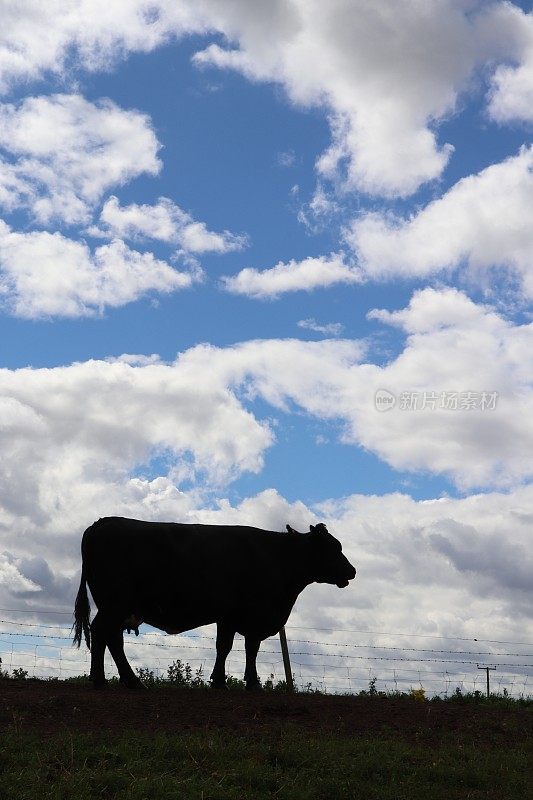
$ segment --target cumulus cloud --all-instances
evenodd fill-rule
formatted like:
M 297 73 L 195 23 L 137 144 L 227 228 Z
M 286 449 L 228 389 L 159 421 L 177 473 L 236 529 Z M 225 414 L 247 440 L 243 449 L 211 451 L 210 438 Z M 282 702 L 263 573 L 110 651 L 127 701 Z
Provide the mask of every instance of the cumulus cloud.
M 363 443 L 398 469 L 426 469 L 451 475 L 457 484 L 464 487 L 494 484 L 512 485 L 531 476 L 531 460 L 528 456 L 532 433 L 528 421 L 533 398 L 531 392 L 531 355 L 529 351 L 533 329 L 532 325 L 514 325 L 497 314 L 489 307 L 478 306 L 459 291 L 426 289 L 415 294 L 407 308 L 397 312 L 375 311 L 370 316 L 400 327 L 408 336 L 403 352 L 378 372 L 380 383 L 375 389 L 389 389 L 400 400 L 404 389 L 418 394 L 418 411 L 401 410 L 400 402 L 392 411 L 381 414 L 379 423 L 364 410 L 356 422 Z M 443 408 L 434 415 L 431 405 L 424 408 L 424 393 L 463 392 L 480 392 L 498 392 L 498 408 L 476 414 Z
M 67 238 L 58 232 L 37 231 L 26 233 L 13 232 L 4 222 L 0 221 L 0 301 L 14 315 L 27 318 L 90 316 L 99 313 L 107 307 L 117 307 L 136 300 L 151 292 L 167 293 L 188 287 L 199 278 L 199 274 L 178 271 L 149 253 L 141 253 L 128 247 L 119 238 L 92 251 L 85 243 Z
M 319 181 L 317 185 L 310 201 L 302 204 L 297 213 L 297 219 L 313 234 L 320 233 L 330 224 L 340 218 L 341 214 L 341 205 L 335 198 L 335 191 L 326 191 L 323 182 Z M 295 197 L 299 192 L 299 187 L 295 186 L 291 192 Z
M 489 166 L 477 174 L 463 178 L 446 193 L 409 218 L 400 218 L 380 213 L 366 214 L 355 220 L 344 236 L 354 250 L 365 274 L 371 278 L 423 277 L 459 268 L 467 269 L 468 277 L 488 287 L 491 268 L 501 268 L 518 280 L 527 298 L 533 298 L 533 229 L 530 212 L 533 202 L 533 147 L 523 147 L 518 154 L 500 163 Z
M 199 469 L 213 483 L 232 479 L 245 470 L 260 470 L 264 451 L 274 441 L 271 428 L 248 408 L 257 397 L 285 415 L 295 408 L 313 418 L 340 422 L 343 442 L 367 448 L 396 469 L 446 475 L 461 487 L 513 486 L 532 475 L 533 424 L 531 375 L 533 325 L 512 325 L 487 307 L 477 306 L 460 292 L 427 290 L 416 294 L 408 308 L 394 312 L 374 312 L 383 323 L 400 326 L 408 336 L 403 351 L 386 365 L 371 364 L 367 343 L 339 339 L 310 342 L 291 340 L 253 341 L 224 349 L 201 345 L 182 353 L 172 365 L 130 356 L 110 362 L 91 362 L 47 370 L 2 370 L 0 377 L 2 451 L 1 506 L 12 511 L 9 526 L 28 515 L 38 521 L 69 501 L 72 485 L 107 506 L 130 480 L 132 472 L 156 456 L 164 458 L 167 474 L 190 479 Z M 374 400 L 377 389 L 387 389 L 399 398 L 402 390 L 419 393 L 453 391 L 498 391 L 497 406 L 489 410 L 433 407 L 406 410 L 397 405 L 387 412 L 377 411 Z
M 93 236 L 118 237 L 125 239 L 152 239 L 172 244 L 176 244 L 186 253 L 203 253 L 207 252 L 224 253 L 242 249 L 248 243 L 245 236 L 231 234 L 228 230 L 221 233 L 209 231 L 205 223 L 196 221 L 186 212 L 168 198 L 161 197 L 155 205 L 141 204 L 130 204 L 122 207 L 118 199 L 112 195 L 105 203 L 100 215 L 100 227 L 96 226 L 91 227 L 88 232 Z
M 438 141 L 434 124 L 454 110 L 458 95 L 469 87 L 476 69 L 495 70 L 490 95 L 490 112 L 496 120 L 530 119 L 531 69 L 531 17 L 511 3 L 467 4 L 446 0 L 415 5 L 407 0 L 387 0 L 378 5 L 356 0 L 337 0 L 326 7 L 314 0 L 265 3 L 244 1 L 198 0 L 176 4 L 170 0 L 121 0 L 107 5 L 101 0 L 51 0 L 44 9 L 36 0 L 25 0 L 5 10 L 0 38 L 0 73 L 4 90 L 15 80 L 36 78 L 48 71 L 63 72 L 67 60 L 86 69 L 102 69 L 133 51 L 147 52 L 173 38 L 192 33 L 218 32 L 226 36 L 225 46 L 212 43 L 196 54 L 194 63 L 238 70 L 252 80 L 280 83 L 296 106 L 318 106 L 329 114 L 333 142 L 316 164 L 321 175 L 342 180 L 346 187 L 386 196 L 409 195 L 423 182 L 437 178 L 445 167 L 453 147 Z
M 331 515 L 331 527 L 346 544 L 345 550 L 358 566 L 358 590 L 371 599 L 370 619 L 380 617 L 383 625 L 388 620 L 392 630 L 413 630 L 412 620 L 420 632 L 495 639 L 494 630 L 513 630 L 517 639 L 523 641 L 519 630 L 530 623 L 532 613 L 529 532 L 533 488 L 529 486 L 504 494 L 495 492 L 458 499 L 446 498 L 417 502 L 408 496 L 395 494 L 378 497 L 353 496 L 341 501 L 331 501 L 315 511 Z M 362 614 L 356 611 L 351 617 L 352 624 L 364 622 Z
M 113 4 L 100 0 L 50 0 L 44 5 L 38 0 L 21 0 L 3 7 L 2 26 L 0 34 L 0 91 L 5 91 L 15 82 L 36 79 L 49 72 L 63 75 L 68 66 L 79 65 L 88 70 L 107 69 L 118 59 L 133 51 L 148 52 L 177 35 L 201 31 L 203 27 L 198 9 L 191 3 L 176 3 L 171 0 L 114 0 Z
M 0 104 L 0 202 L 9 210 L 21 207 L 28 208 L 39 223 L 46 224 L 55 219 L 71 224 L 87 222 L 92 209 L 111 186 L 120 185 L 143 173 L 156 175 L 161 167 L 157 154 L 159 145 L 148 117 L 138 111 L 121 109 L 109 99 L 93 103 L 76 94 L 29 97 L 17 104 Z
M 3 455 L 0 485 L 0 506 L 15 527 L 23 520 L 44 523 L 62 505 L 68 518 L 78 513 L 71 492 L 83 503 L 89 498 L 110 508 L 125 487 L 134 497 L 137 485 L 131 471 L 157 457 L 179 468 L 181 458 L 194 470 L 205 472 L 212 483 L 227 479 L 243 470 L 256 471 L 261 466 L 263 450 L 272 443 L 272 435 L 267 425 L 255 419 L 238 400 L 227 384 L 220 380 L 210 381 L 206 374 L 179 360 L 173 365 L 158 363 L 131 364 L 124 360 L 85 362 L 62 368 L 7 370 L 0 371 L 0 430 Z
M 472 6 L 450 0 L 420 4 L 395 0 L 374 4 L 350 0 L 337 0 L 326 7 L 312 0 L 270 4 L 268 10 L 258 3 L 221 4 L 207 1 L 201 7 L 207 9 L 213 23 L 236 47 L 211 44 L 195 56 L 196 65 L 238 70 L 252 80 L 281 82 L 291 100 L 299 106 L 322 106 L 329 112 L 333 143 L 317 161 L 318 172 L 329 178 L 342 177 L 345 187 L 386 196 L 407 196 L 422 183 L 440 176 L 454 148 L 438 142 L 434 123 L 453 112 L 459 93 L 467 88 L 475 69 L 493 62 L 515 60 L 521 63 L 531 22 L 525 13 L 509 3 Z M 499 95 L 508 96 L 501 72 L 495 79 L 498 93 L 492 97 L 493 109 Z
M 2 461 L 0 485 L 0 506 L 11 514 L 9 525 L 25 517 L 42 523 L 60 505 L 68 505 L 73 486 L 78 486 L 80 496 L 96 498 L 110 509 L 125 484 L 134 495 L 140 484 L 130 481 L 132 471 L 156 457 L 162 458 L 171 474 L 188 478 L 197 470 L 206 475 L 207 483 L 226 481 L 247 470 L 256 471 L 262 466 L 263 452 L 274 440 L 269 427 L 246 409 L 248 398 L 259 393 L 276 408 L 283 408 L 288 397 L 281 384 L 267 377 L 276 363 L 285 383 L 291 372 L 302 391 L 315 385 L 318 362 L 328 359 L 339 363 L 350 362 L 362 349 L 357 343 L 326 342 L 264 341 L 223 349 L 202 345 L 185 352 L 171 365 L 155 359 L 130 355 L 108 361 L 91 361 L 53 369 L 1 370 L 0 375 Z M 169 484 L 166 478 L 161 489 L 167 491 Z
M 506 123 L 518 121 L 533 122 L 533 15 L 522 16 L 515 8 L 514 15 L 516 49 L 510 59 L 516 63 L 501 64 L 497 67 L 491 80 L 491 90 L 489 94 L 489 105 L 488 109 L 490 117 L 500 123 Z
M 284 293 L 303 290 L 308 291 L 337 284 L 357 283 L 361 282 L 361 274 L 360 270 L 346 263 L 342 254 L 333 254 L 329 256 L 309 257 L 300 262 L 293 260 L 287 263 L 280 262 L 274 267 L 261 271 L 254 268 L 246 268 L 242 270 L 235 276 L 224 276 L 222 280 L 224 288 L 231 293 L 245 295 L 258 299 L 275 298 Z
M 397 312 L 377 311 L 371 315 L 386 324 L 398 325 L 407 336 L 405 346 L 398 356 L 382 366 L 365 359 L 365 344 L 341 340 L 292 344 L 282 342 L 248 343 L 235 350 L 221 351 L 215 363 L 211 350 L 196 349 L 185 354 L 184 361 L 200 366 L 214 379 L 221 369 L 232 382 L 245 384 L 247 393 L 261 398 L 283 410 L 295 405 L 318 419 L 341 421 L 343 441 L 365 447 L 396 469 L 445 475 L 462 488 L 498 485 L 511 486 L 532 476 L 531 448 L 533 444 L 533 429 L 531 421 L 532 325 L 513 325 L 488 307 L 477 305 L 458 290 L 426 290 L 416 293 L 407 308 Z M 380 388 L 390 391 L 398 400 L 396 407 L 385 413 L 376 410 L 375 395 Z M 399 402 L 403 392 L 416 394 L 417 408 L 410 411 Z M 441 406 L 441 395 L 456 392 L 458 397 L 457 409 Z M 496 408 L 480 409 L 482 394 L 497 393 Z M 466 399 L 471 391 L 475 406 L 469 410 Z M 424 405 L 424 392 L 436 401 Z
M 10 595 L 16 597 L 22 594 L 37 593 L 40 587 L 27 578 L 17 566 L 16 560 L 11 553 L 5 552 L 0 554 L 0 585 L 2 586 L 6 596 Z

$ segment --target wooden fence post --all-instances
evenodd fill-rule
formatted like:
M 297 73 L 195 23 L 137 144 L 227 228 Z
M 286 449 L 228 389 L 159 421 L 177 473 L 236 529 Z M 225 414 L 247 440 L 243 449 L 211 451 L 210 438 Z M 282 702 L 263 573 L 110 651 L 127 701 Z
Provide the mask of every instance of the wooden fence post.
M 292 674 L 289 654 L 286 635 L 284 626 L 282 627 L 279 632 L 280 641 L 284 667 L 287 690 L 290 692 L 294 692 L 294 683 Z

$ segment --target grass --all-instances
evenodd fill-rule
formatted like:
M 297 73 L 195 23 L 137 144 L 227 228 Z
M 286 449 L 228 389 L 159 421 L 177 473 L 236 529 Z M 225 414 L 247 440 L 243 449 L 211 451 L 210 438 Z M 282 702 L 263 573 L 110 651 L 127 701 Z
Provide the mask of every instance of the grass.
M 174 662 L 164 679 L 144 670 L 141 676 L 151 691 L 131 700 L 146 702 L 147 714 L 165 708 L 172 721 L 192 698 L 193 715 L 185 716 L 181 732 L 163 727 L 156 734 L 145 729 L 143 716 L 124 717 L 122 729 L 106 725 L 129 697 L 112 688 L 105 704 L 92 704 L 90 691 L 57 693 L 62 681 L 26 683 L 23 675 L 3 676 L 0 686 L 28 686 L 21 692 L 4 696 L 4 732 L 0 731 L 0 800 L 261 800 L 272 797 L 287 800 L 523 800 L 532 797 L 530 775 L 530 722 L 531 698 L 513 699 L 507 696 L 456 692 L 446 698 L 426 699 L 421 688 L 404 695 L 378 692 L 375 679 L 353 700 L 357 722 L 364 721 L 361 727 L 324 727 L 324 697 L 275 698 L 262 705 L 243 691 L 239 681 L 223 702 L 222 725 L 209 721 L 221 702 L 212 703 L 203 677 L 180 662 Z M 47 719 L 49 701 L 57 704 L 52 734 L 42 735 L 31 729 L 32 714 Z M 91 733 L 78 730 L 69 710 L 73 702 L 80 705 L 79 712 L 102 721 L 90 726 Z M 302 724 L 286 715 L 293 707 L 311 709 Z M 330 721 L 346 707 L 331 702 Z M 281 692 L 285 685 L 266 681 L 266 690 Z M 174 700 L 157 701 L 158 695 L 170 698 L 170 687 L 180 691 Z M 247 714 L 227 719 L 238 708 L 248 709 Z M 51 686 L 50 700 L 42 689 Z M 260 724 L 255 724 L 255 714 L 261 715 Z
M 67 732 L 44 740 L 32 733 L 0 734 L 0 800 L 162 800 L 260 800 L 277 797 L 287 800 L 342 800 L 355 797 L 364 800 L 481 800 L 511 800 L 530 797 L 526 747 L 486 747 L 473 744 L 468 738 L 446 735 L 437 743 L 425 740 L 405 741 L 397 734 L 348 737 L 330 734 L 311 734 L 291 725 L 259 736 L 237 735 L 207 727 L 200 731 L 156 735 L 131 731 L 123 734 L 86 734 Z

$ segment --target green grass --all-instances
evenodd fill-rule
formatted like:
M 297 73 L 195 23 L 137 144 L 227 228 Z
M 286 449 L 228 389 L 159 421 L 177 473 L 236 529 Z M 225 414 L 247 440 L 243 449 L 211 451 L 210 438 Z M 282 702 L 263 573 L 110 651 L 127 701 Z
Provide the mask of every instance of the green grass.
M 8 689 L 2 700 L 4 732 L 0 731 L 0 800 L 220 800 L 352 800 L 527 800 L 533 797 L 530 784 L 530 700 L 494 695 L 487 699 L 480 692 L 464 694 L 458 689 L 446 699 L 426 700 L 421 689 L 405 695 L 378 692 L 374 681 L 358 697 L 339 704 L 339 698 L 312 697 L 263 694 L 263 702 L 242 690 L 242 682 L 235 681 L 235 691 L 222 695 L 207 691 L 203 677 L 177 661 L 163 680 L 144 670 L 142 676 L 150 691 L 132 698 L 130 715 L 121 713 L 130 696 L 112 688 L 104 705 L 99 701 L 107 695 L 86 695 L 69 681 L 26 682 L 21 675 L 2 677 L 0 688 Z M 136 709 L 139 700 L 149 716 L 160 710 L 172 732 L 148 733 Z M 73 703 L 92 720 L 93 733 L 81 733 L 70 712 Z M 44 722 L 57 732 L 49 736 L 32 731 L 32 711 L 37 724 Z M 176 734 L 173 719 L 188 709 L 182 731 Z M 57 703 L 57 717 L 50 721 L 46 710 L 49 702 Z M 291 708 L 309 710 L 299 721 L 290 718 Z M 285 685 L 266 681 L 269 692 L 281 692 Z M 132 726 L 124 732 L 112 725 L 118 723 Z M 206 723 L 212 710 L 218 722 Z M 321 732 L 326 714 L 329 728 Z
M 0 734 L 0 800 L 113 800 L 260 800 L 277 797 L 287 800 L 337 800 L 355 798 L 362 800 L 481 800 L 523 800 L 531 796 L 526 749 L 521 745 L 490 747 L 472 743 L 466 736 L 443 735 L 437 743 L 419 736 L 408 742 L 399 735 L 366 735 L 352 738 L 329 734 L 312 734 L 290 725 L 277 731 L 240 735 L 207 727 L 201 731 L 155 735 L 130 731 L 124 734 L 85 734 L 68 732 L 48 738 L 18 732 Z

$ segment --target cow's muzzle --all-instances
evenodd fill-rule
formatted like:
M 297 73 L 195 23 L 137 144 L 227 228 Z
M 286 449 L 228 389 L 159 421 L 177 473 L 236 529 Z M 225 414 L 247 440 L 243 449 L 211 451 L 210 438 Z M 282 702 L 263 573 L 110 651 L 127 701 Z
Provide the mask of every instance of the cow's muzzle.
M 344 588 L 348 586 L 349 582 L 355 578 L 356 574 L 356 569 L 350 564 L 350 569 L 347 575 L 335 584 L 340 588 Z

